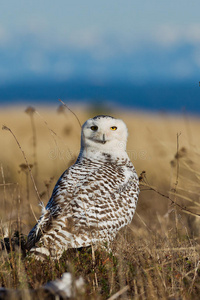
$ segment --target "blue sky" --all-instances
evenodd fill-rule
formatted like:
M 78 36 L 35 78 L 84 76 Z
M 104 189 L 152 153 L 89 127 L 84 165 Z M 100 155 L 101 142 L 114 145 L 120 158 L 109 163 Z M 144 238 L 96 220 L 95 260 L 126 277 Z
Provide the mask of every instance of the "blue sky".
M 144 81 L 173 81 L 194 80 L 199 81 L 200 59 L 200 1 L 177 0 L 173 1 L 149 0 L 138 1 L 132 0 L 103 0 L 99 1 L 85 0 L 72 1 L 62 0 L 37 0 L 33 1 L 25 0 L 9 0 L 0 2 L 0 80 L 1 84 L 14 81 L 42 79 L 66 80 L 72 78 L 82 78 L 102 82 L 108 80 L 126 80 L 140 83 Z

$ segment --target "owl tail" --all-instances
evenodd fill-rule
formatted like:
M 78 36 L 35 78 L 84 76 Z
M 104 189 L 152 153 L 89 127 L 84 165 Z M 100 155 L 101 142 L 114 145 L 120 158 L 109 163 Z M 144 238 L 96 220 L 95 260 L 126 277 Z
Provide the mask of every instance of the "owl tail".
M 55 248 L 53 249 L 48 248 L 43 245 L 40 247 L 35 247 L 31 248 L 30 252 L 30 256 L 34 257 L 36 260 L 43 261 L 47 259 L 58 260 L 62 255 L 63 251 L 59 251 L 61 250 L 59 248 L 56 252 Z
M 27 250 L 29 250 L 33 247 L 35 246 L 35 245 L 40 239 L 42 235 L 42 231 L 40 230 L 41 229 L 37 230 L 38 224 L 36 224 L 30 232 L 28 236 L 28 238 L 27 242 L 25 246 Z
M 38 221 L 38 223 L 33 227 L 28 236 L 28 239 L 26 245 L 26 249 L 29 250 L 33 247 L 35 246 L 35 245 L 40 239 L 42 237 L 45 230 L 49 225 L 49 224 L 51 221 L 50 211 L 46 210 L 45 210 L 42 215 Z

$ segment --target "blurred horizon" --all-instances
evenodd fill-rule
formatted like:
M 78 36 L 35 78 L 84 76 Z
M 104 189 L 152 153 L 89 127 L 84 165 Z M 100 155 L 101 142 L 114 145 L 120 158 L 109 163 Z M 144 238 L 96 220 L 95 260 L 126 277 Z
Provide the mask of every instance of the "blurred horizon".
M 156 82 L 152 84 L 140 85 L 136 85 L 125 82 L 109 82 L 106 84 L 95 84 L 91 82 L 83 80 L 71 80 L 67 82 L 53 82 L 55 81 L 20 83 L 12 84 L 0 89 L 1 95 L 3 95 L 2 100 L 0 97 L 0 105 L 2 108 L 8 106 L 36 106 L 41 105 L 56 106 L 60 105 L 59 99 L 60 99 L 70 106 L 77 105 L 92 108 L 96 111 L 101 111 L 104 113 L 113 109 L 123 109 L 132 111 L 137 110 L 137 111 L 165 113 L 187 114 L 199 116 L 200 114 L 199 88 L 195 86 L 192 82 L 188 83 L 163 83 L 161 84 Z
M 60 98 L 64 100 L 98 102 L 115 102 L 120 106 L 136 108 L 147 110 L 163 110 L 180 112 L 184 109 L 190 112 L 200 113 L 199 97 L 200 65 L 200 22 L 199 18 L 200 2 L 195 0 L 190 3 L 186 0 L 171 2 L 159 2 L 155 0 L 140 2 L 129 0 L 123 2 L 111 0 L 98 3 L 91 0 L 73 2 L 73 1 L 60 0 L 56 2 L 51 0 L 28 2 L 24 0 L 18 1 L 1 2 L 0 19 L 0 105 L 7 105 L 8 101 L 16 105 L 21 102 L 32 103 L 33 99 L 37 103 L 46 103 Z

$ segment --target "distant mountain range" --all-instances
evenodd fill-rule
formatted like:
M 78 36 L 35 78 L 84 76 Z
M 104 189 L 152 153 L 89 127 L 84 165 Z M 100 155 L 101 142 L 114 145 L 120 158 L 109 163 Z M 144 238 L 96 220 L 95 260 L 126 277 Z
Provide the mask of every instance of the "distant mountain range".
M 39 81 L 29 82 L 11 83 L 0 87 L 0 106 L 11 105 L 17 105 L 22 103 L 27 105 L 42 104 L 59 105 L 58 99 L 61 99 L 67 103 L 70 102 L 88 103 L 94 106 L 109 103 L 118 107 L 155 111 L 166 111 L 180 113 L 184 111 L 189 113 L 200 114 L 200 88 L 197 82 L 167 83 L 150 83 L 142 85 L 138 85 L 128 82 L 121 82 L 95 83 L 83 80 L 71 80 L 63 82 L 47 81 L 43 82 Z

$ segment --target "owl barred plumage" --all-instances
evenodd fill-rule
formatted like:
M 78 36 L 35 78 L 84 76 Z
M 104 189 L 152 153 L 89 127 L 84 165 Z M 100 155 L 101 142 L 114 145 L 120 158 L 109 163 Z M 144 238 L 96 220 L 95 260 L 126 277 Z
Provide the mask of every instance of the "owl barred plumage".
M 109 116 L 100 115 L 86 121 L 82 127 L 81 144 L 81 148 L 79 156 L 75 164 L 65 171 L 57 182 L 46 208 L 43 208 L 42 214 L 38 222 L 29 234 L 27 244 L 27 249 L 42 258 L 49 255 L 53 258 L 58 258 L 62 255 L 63 251 L 69 248 L 77 248 L 106 243 L 108 244 L 113 240 L 120 229 L 131 222 L 135 211 L 139 192 L 139 183 L 137 174 L 126 152 L 127 133 L 127 128 L 123 121 Z M 41 247 L 34 246 L 37 242 L 41 242 Z

